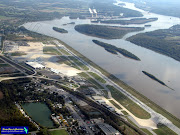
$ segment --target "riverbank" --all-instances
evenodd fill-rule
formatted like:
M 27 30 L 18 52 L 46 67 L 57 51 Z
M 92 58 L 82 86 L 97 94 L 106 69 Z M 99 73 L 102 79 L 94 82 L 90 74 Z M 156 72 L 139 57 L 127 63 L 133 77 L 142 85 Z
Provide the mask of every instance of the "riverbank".
M 179 128 L 180 128 L 180 120 L 170 113 L 158 105 L 153 102 L 149 99 L 140 93 L 136 90 L 125 83 L 124 82 L 113 75 L 109 73 L 93 62 L 78 52 L 68 45 L 62 41 L 58 40 L 58 41 L 64 45 L 71 51 L 76 54 L 76 55 L 84 60 L 98 70 L 103 74 L 106 76 L 121 87 L 134 96 L 149 107 L 158 113 L 162 114 L 162 115 L 168 119 L 175 125 Z
M 128 38 L 127 40 L 139 46 L 141 46 L 154 51 L 170 57 L 175 59 L 176 60 L 180 61 L 180 48 L 178 47 L 180 44 L 180 35 L 179 37 L 180 31 L 180 25 L 176 25 L 168 29 L 158 30 L 152 32 L 148 32 L 140 34 L 138 34 Z

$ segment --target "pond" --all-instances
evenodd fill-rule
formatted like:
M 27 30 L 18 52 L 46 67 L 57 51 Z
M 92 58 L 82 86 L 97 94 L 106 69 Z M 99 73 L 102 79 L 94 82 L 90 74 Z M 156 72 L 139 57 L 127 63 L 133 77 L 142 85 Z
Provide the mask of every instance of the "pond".
M 22 106 L 27 114 L 36 122 L 43 126 L 50 128 L 53 127 L 53 122 L 50 117 L 51 113 L 51 112 L 48 107 L 45 103 L 37 102 L 35 103 L 26 103 L 22 104 Z

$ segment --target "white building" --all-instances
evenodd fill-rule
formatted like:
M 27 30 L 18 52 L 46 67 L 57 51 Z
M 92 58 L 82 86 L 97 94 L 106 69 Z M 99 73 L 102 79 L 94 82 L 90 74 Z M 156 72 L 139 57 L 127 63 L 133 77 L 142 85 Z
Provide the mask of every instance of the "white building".
M 39 62 L 26 62 L 26 64 L 27 64 L 34 68 L 35 69 L 41 69 L 46 67 L 44 66 L 43 65 L 38 63 Z

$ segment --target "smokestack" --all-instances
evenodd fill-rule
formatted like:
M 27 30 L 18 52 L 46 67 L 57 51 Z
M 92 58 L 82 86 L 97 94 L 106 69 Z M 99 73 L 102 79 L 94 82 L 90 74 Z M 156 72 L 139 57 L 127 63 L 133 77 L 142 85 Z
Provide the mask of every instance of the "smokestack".
M 93 11 L 96 15 L 97 18 L 97 13 L 96 9 L 93 9 Z
M 90 14 L 92 14 L 92 19 L 93 17 L 93 12 L 90 7 L 89 10 Z

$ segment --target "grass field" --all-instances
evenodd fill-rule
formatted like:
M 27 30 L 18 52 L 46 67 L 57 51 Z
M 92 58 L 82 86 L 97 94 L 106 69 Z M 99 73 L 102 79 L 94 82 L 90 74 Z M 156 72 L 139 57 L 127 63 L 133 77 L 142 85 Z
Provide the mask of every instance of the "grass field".
M 131 100 L 129 98 L 124 95 L 119 91 L 112 86 L 108 85 L 107 84 L 107 88 L 111 91 L 112 97 L 122 105 L 128 110 L 132 113 L 137 117 L 143 119 L 147 119 L 151 118 L 150 114 L 146 111 L 143 109 L 138 105 Z
M 63 63 L 77 69 L 80 70 L 80 68 L 69 60 L 66 56 L 60 56 L 58 62 L 59 64 L 63 64 Z
M 125 115 L 127 115 L 129 114 L 125 111 L 123 111 L 121 112 Z
M 70 55 L 67 51 L 63 49 L 58 49 L 65 55 Z
M 106 83 L 106 81 L 95 73 L 91 72 L 87 72 L 92 76 L 98 81 L 102 83 Z
M 105 89 L 93 79 L 87 74 L 85 73 L 79 73 L 79 75 L 87 79 L 88 81 L 96 86 L 96 88 Z
M 22 52 L 14 52 L 10 54 L 12 55 L 10 56 L 19 56 L 26 55 L 26 53 Z
M 112 100 L 108 100 L 118 109 L 121 110 L 122 108 Z
M 58 50 L 53 47 L 43 47 L 43 52 L 44 54 L 57 55 L 63 55 L 58 51 L 56 51 Z
M 69 56 L 70 59 L 80 67 L 84 70 L 89 70 L 89 68 L 77 59 L 75 57 L 71 56 Z
M 150 131 L 144 128 L 141 128 L 141 130 L 142 130 L 148 135 L 153 135 Z
M 166 126 L 162 124 L 159 124 L 157 125 L 158 129 L 152 130 L 158 135 L 177 135 L 177 134 Z
M 68 132 L 64 129 L 60 129 L 62 130 L 58 130 L 50 131 L 50 135 L 68 135 Z

